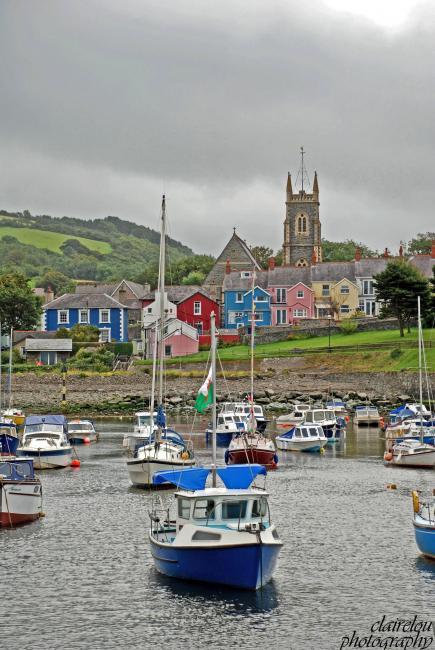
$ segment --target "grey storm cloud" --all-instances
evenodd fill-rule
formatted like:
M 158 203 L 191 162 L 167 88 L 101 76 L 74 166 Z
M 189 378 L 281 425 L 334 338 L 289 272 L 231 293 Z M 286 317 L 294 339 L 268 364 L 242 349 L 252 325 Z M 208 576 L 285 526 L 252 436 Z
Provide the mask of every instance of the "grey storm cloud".
M 200 252 L 218 253 L 235 225 L 249 243 L 264 243 L 277 248 L 281 245 L 286 171 L 297 174 L 299 146 L 305 145 L 308 174 L 319 173 L 323 235 L 331 239 L 356 238 L 376 248 L 397 247 L 399 241 L 433 228 L 435 122 L 434 14 L 429 4 L 421 6 L 402 29 L 391 34 L 369 22 L 328 9 L 318 0 L 301 3 L 292 0 L 264 2 L 151 1 L 65 0 L 5 1 L 0 4 L 0 81 L 3 95 L 0 104 L 0 207 L 57 215 L 97 217 L 113 214 L 155 227 L 161 191 L 168 193 L 172 235 Z

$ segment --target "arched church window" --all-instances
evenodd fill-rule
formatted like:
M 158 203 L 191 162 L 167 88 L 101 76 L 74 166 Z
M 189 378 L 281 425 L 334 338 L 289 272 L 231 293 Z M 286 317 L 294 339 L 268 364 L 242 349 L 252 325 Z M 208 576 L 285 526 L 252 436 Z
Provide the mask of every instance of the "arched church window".
M 297 227 L 298 233 L 306 234 L 307 230 L 307 220 L 306 216 L 302 214 L 298 218 Z
M 308 265 L 308 263 L 306 259 L 305 258 L 301 258 L 296 262 L 296 266 L 299 267 L 307 267 Z

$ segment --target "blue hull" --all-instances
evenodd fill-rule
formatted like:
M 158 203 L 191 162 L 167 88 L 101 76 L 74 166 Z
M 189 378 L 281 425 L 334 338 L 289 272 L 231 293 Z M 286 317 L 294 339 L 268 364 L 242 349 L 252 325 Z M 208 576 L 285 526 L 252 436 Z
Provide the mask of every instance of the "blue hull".
M 229 433 L 223 432 L 217 432 L 216 435 L 216 440 L 217 446 L 224 447 L 228 447 L 232 439 L 233 434 L 230 431 Z M 211 436 L 212 434 L 207 429 L 206 434 L 206 441 L 208 444 L 211 440 Z
M 317 445 L 312 447 L 300 450 L 304 453 L 315 453 L 320 451 L 322 447 L 319 445 Z
M 421 527 L 414 524 L 414 529 L 416 542 L 417 546 L 421 553 L 434 559 L 435 559 L 435 522 L 431 528 Z
M 240 589 L 255 590 L 268 582 L 272 577 L 281 545 L 274 545 L 258 544 L 246 546 L 235 546 L 215 548 L 177 548 L 172 546 L 157 544 L 150 535 L 151 550 L 157 570 L 167 576 L 184 580 L 218 584 Z
M 8 434 L 0 434 L 0 454 L 16 455 L 16 451 L 19 445 L 19 440 L 16 436 L 12 436 Z

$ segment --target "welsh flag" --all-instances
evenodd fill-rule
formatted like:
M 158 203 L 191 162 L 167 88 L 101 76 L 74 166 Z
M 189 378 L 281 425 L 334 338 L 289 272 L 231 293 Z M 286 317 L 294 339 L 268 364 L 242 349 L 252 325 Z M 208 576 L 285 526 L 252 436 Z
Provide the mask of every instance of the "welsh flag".
M 212 403 L 213 399 L 212 369 L 210 368 L 208 375 L 204 383 L 199 390 L 197 398 L 195 404 L 195 408 L 199 413 L 203 413 L 206 409 L 208 405 Z

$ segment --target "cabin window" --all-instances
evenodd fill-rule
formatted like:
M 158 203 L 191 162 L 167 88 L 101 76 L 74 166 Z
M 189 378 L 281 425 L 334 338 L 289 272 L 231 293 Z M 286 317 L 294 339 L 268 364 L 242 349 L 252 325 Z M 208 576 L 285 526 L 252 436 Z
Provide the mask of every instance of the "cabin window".
M 178 516 L 181 518 L 185 519 L 189 519 L 190 517 L 190 500 L 188 499 L 179 498 L 178 501 Z
M 32 476 L 32 472 L 29 463 L 19 463 L 14 467 L 16 467 L 16 471 L 17 475 L 24 477 L 30 477 Z
M 317 436 L 318 434 L 317 429 L 315 428 L 311 428 L 309 429 L 311 436 Z
M 314 414 L 314 421 L 319 422 L 325 419 L 325 415 L 323 412 L 319 412 Z
M 309 437 L 309 433 L 308 433 L 307 429 L 304 429 L 302 430 L 303 436 L 304 437 L 308 438 Z
M 258 406 L 254 406 L 254 413 L 257 415 L 262 415 L 262 408 Z
M 214 500 L 210 499 L 199 499 L 195 501 L 194 515 L 193 513 L 194 519 L 215 519 L 215 504 Z
M 311 413 L 307 413 L 305 418 L 306 422 L 313 422 L 313 414 Z
M 298 428 L 295 432 L 294 436 L 299 438 L 300 436 L 301 438 L 301 433 L 299 429 Z
M 12 472 L 11 471 L 11 466 L 7 463 L 0 463 L 0 475 L 3 476 L 10 476 Z
M 201 315 L 201 302 L 199 301 L 195 301 L 194 304 L 194 315 Z
M 228 520 L 235 519 L 242 519 L 246 516 L 247 501 L 223 501 L 222 504 L 222 519 Z
M 267 514 L 267 503 L 266 499 L 262 498 L 253 501 L 252 512 L 252 516 L 255 517 L 265 517 Z

